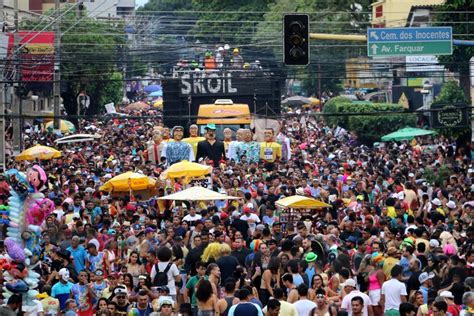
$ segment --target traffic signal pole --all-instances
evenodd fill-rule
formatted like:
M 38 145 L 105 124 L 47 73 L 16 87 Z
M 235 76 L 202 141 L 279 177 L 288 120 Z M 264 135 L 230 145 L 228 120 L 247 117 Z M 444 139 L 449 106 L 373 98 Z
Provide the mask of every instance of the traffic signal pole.
M 367 41 L 367 37 L 364 35 L 349 35 L 333 34 L 313 33 L 309 33 L 310 39 L 334 40 L 351 41 Z

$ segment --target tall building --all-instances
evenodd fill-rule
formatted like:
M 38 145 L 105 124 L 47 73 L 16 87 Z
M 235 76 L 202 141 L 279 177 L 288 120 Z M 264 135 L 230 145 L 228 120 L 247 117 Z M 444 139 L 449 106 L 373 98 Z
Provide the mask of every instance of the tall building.
M 382 0 L 374 2 L 371 6 L 372 6 L 372 27 L 405 27 L 411 11 L 413 6 L 429 6 L 445 4 L 446 0 Z
M 60 0 L 61 5 L 77 3 L 78 2 L 83 2 L 86 9 L 90 17 L 101 18 L 121 18 L 134 13 L 135 7 L 135 0 Z M 37 14 L 43 14 L 55 7 L 55 0 L 18 0 L 18 7 L 20 11 L 31 12 Z M 5 6 L 13 8 L 14 0 L 4 0 Z

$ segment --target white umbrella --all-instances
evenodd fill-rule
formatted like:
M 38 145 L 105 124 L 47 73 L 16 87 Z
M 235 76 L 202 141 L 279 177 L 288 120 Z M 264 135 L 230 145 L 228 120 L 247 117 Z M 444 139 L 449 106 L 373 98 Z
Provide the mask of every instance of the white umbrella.
M 237 197 L 230 196 L 213 191 L 199 186 L 195 186 L 176 193 L 159 198 L 159 200 L 167 200 L 190 201 L 195 201 L 216 200 L 226 200 L 241 199 Z
M 96 134 L 75 134 L 73 135 L 68 136 L 55 140 L 56 145 L 57 144 L 72 143 L 78 142 L 82 142 L 93 141 L 93 140 L 101 138 L 103 136 Z

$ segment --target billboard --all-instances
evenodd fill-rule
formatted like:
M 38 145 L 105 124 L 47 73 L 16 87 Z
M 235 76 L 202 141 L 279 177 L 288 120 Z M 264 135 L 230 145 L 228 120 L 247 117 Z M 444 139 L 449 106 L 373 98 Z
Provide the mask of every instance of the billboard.
M 20 80 L 26 83 L 45 82 L 52 81 L 54 72 L 54 44 L 55 36 L 54 32 L 46 32 L 22 31 L 18 33 L 19 35 L 19 51 L 18 60 L 13 60 L 14 48 L 14 37 L 13 33 L 9 33 L 8 52 L 9 58 L 13 61 L 12 66 L 17 65 L 20 67 Z

